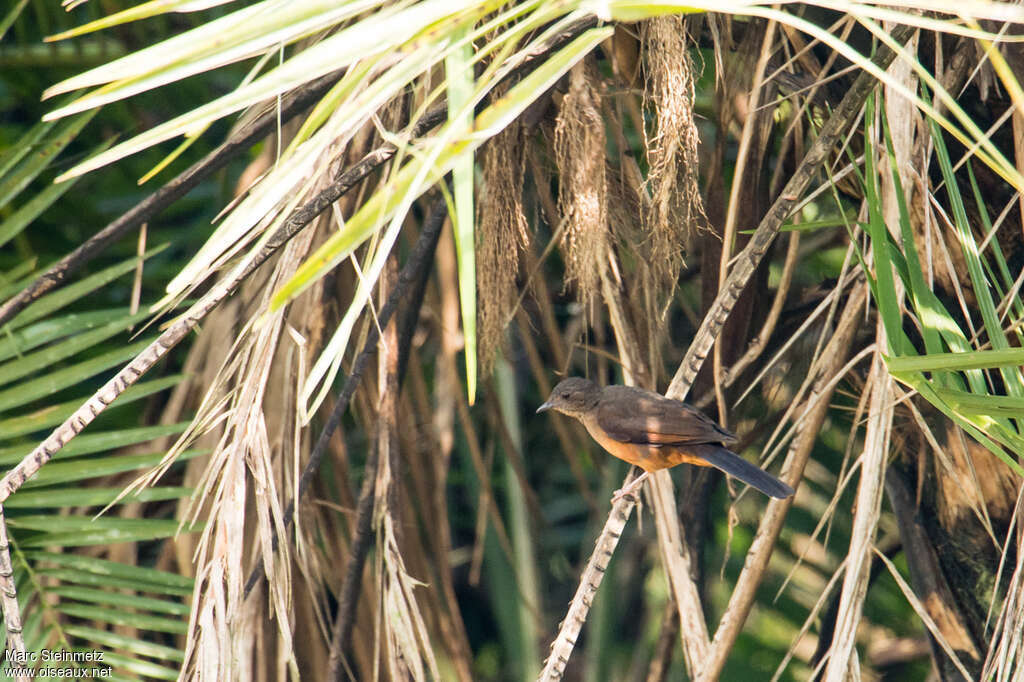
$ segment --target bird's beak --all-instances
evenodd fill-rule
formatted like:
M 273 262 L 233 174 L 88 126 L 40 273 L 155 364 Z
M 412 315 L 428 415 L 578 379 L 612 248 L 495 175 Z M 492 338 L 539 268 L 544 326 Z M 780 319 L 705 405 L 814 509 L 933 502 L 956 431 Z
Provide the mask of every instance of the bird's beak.
M 537 408 L 536 413 L 545 412 L 553 407 L 551 401 L 547 401 Z

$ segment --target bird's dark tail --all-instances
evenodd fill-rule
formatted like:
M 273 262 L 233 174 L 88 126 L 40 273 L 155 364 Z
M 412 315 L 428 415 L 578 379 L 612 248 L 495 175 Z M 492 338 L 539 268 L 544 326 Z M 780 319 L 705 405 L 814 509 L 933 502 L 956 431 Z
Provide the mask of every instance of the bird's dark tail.
M 780 499 L 788 497 L 794 494 L 793 488 L 745 459 L 723 447 L 711 443 L 687 447 L 690 451 L 704 459 L 711 465 L 757 489 L 767 495 Z

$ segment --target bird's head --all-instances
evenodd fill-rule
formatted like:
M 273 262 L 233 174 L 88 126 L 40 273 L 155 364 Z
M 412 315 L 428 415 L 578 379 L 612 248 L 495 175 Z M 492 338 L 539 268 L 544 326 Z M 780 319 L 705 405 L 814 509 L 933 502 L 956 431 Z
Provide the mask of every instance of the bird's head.
M 553 409 L 564 414 L 575 417 L 583 415 L 596 405 L 600 396 L 600 388 L 593 382 L 587 379 L 579 377 L 572 377 L 564 380 L 556 385 L 546 402 L 539 407 L 536 412 L 538 413 Z

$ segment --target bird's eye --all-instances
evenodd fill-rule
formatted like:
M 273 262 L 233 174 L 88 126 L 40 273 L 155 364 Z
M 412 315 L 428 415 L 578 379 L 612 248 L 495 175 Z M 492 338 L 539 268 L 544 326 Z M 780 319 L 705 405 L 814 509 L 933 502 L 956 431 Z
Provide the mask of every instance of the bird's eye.
M 570 397 L 570 393 L 568 392 L 564 392 L 560 395 L 563 399 L 567 399 Z

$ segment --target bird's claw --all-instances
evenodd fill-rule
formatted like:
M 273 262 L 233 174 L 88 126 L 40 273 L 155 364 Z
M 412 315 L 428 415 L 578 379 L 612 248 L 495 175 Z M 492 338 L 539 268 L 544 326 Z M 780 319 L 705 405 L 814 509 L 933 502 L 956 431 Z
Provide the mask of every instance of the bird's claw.
M 612 500 L 613 504 L 620 502 L 624 497 L 632 497 L 635 503 L 640 503 L 640 492 L 642 485 L 648 474 L 644 472 L 624 487 L 617 490 L 613 493 Z
M 640 497 L 639 492 L 634 486 L 630 485 L 615 491 L 612 497 L 612 503 L 616 504 L 626 497 L 632 497 L 635 502 L 640 502 Z

